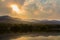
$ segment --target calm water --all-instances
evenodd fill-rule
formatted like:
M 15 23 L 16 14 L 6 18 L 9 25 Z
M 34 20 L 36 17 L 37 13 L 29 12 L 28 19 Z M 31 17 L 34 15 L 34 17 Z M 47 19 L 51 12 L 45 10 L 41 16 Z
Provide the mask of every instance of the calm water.
M 12 40 L 60 40 L 60 36 L 50 36 L 46 37 L 42 36 L 31 37 L 24 36 L 14 39 L 9 39 Z
M 35 33 L 28 34 L 30 33 L 26 34 L 6 34 L 0 35 L 0 40 L 60 40 L 60 33 L 38 33 L 40 34 L 37 33 L 33 34 Z

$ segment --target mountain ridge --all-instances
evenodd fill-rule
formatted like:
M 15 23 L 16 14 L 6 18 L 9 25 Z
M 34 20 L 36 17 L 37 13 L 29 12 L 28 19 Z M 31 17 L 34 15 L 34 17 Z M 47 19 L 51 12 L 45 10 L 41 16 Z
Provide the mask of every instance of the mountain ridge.
M 32 19 L 29 21 L 22 21 L 21 19 L 15 18 L 8 16 L 0 16 L 0 23 L 12 23 L 21 24 L 19 23 L 27 24 L 31 23 L 29 24 L 60 24 L 60 21 L 54 20 L 37 20 L 33 19 L 32 21 Z

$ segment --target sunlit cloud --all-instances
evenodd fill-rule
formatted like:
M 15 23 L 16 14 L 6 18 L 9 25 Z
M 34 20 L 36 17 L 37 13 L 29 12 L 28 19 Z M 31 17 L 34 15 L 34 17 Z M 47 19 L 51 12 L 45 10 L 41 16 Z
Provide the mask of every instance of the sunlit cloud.
M 15 12 L 18 14 L 21 12 L 18 6 L 19 5 L 13 4 L 9 6 L 13 9 L 11 10 Z
M 0 3 L 0 15 L 2 13 L 3 14 L 7 14 L 11 13 L 10 9 L 7 7 L 6 6 L 10 4 L 11 2 L 11 4 L 15 3 L 21 5 L 22 11 L 21 9 L 22 13 L 23 14 L 28 17 L 29 20 L 29 18 L 34 19 L 60 19 L 60 15 L 59 17 L 60 13 L 60 0 L 1 0 Z M 2 1 L 3 1 L 3 2 L 2 3 Z
M 59 10 L 60 10 L 60 5 L 57 5 L 57 4 L 60 4 L 60 3 L 58 2 L 59 0 L 26 0 L 24 6 L 23 6 L 29 17 L 30 16 L 30 18 L 38 18 L 38 19 L 49 19 L 49 18 L 51 19 L 50 16 L 54 18 L 58 17 L 58 15 L 60 15 L 60 11 Z M 53 17 L 54 16 L 54 17 Z
M 3 2 L 6 0 L 1 0 Z

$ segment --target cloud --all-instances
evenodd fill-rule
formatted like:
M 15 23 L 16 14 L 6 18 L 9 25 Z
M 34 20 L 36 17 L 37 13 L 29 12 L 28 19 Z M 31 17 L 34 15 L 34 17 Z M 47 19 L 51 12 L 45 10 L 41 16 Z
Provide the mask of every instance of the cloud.
M 13 2 L 15 2 L 21 5 L 23 5 L 25 1 L 26 0 L 13 0 Z
M 58 0 L 27 0 L 23 3 L 25 3 L 23 7 L 24 7 L 24 9 L 30 18 L 35 18 L 42 19 L 54 19 L 55 17 L 55 19 L 59 18 L 60 20 L 60 17 L 57 15 L 60 15 L 60 2 L 59 4 L 60 1 Z M 53 18 L 51 18 L 51 17 L 52 17 Z
M 7 14 L 11 13 L 9 8 L 8 8 L 5 6 L 9 3 L 17 3 L 22 6 L 22 10 L 23 9 L 26 16 L 29 16 L 27 17 L 33 19 L 31 18 L 39 19 L 60 19 L 60 0 L 4 0 L 6 1 L 1 2 L 3 1 L 0 1 L 0 15 L 2 13 L 3 14 Z
M 3 0 L 5 1 L 0 0 L 0 15 L 8 14 L 11 13 L 11 10 L 7 7 L 9 3 L 16 3 L 22 5 L 20 6 L 24 5 L 24 1 L 26 0 Z

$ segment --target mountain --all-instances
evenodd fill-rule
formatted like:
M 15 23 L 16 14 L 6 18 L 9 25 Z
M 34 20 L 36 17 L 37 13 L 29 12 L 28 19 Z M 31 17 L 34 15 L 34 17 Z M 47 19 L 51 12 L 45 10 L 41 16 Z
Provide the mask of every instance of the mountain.
M 0 23 L 21 23 L 21 19 L 13 18 L 9 16 L 0 16 Z
M 27 20 L 35 24 L 60 24 L 60 21 L 56 20 L 40 20 L 32 19 Z
M 9 16 L 0 16 L 0 23 L 10 23 L 14 24 L 12 23 L 17 24 L 22 24 L 20 23 L 27 24 L 60 24 L 60 21 L 54 20 L 39 20 L 33 19 L 29 19 L 29 21 L 24 21 L 20 19 L 11 17 Z
M 6 16 L 8 15 L 4 16 L 0 16 L 0 23 L 6 23 L 17 24 L 22 24 L 20 23 L 25 24 L 31 24 L 33 22 L 23 21 L 23 20 L 18 18 L 14 18 L 10 16 Z
M 30 20 L 33 22 L 39 24 L 60 24 L 60 21 L 56 20 Z

